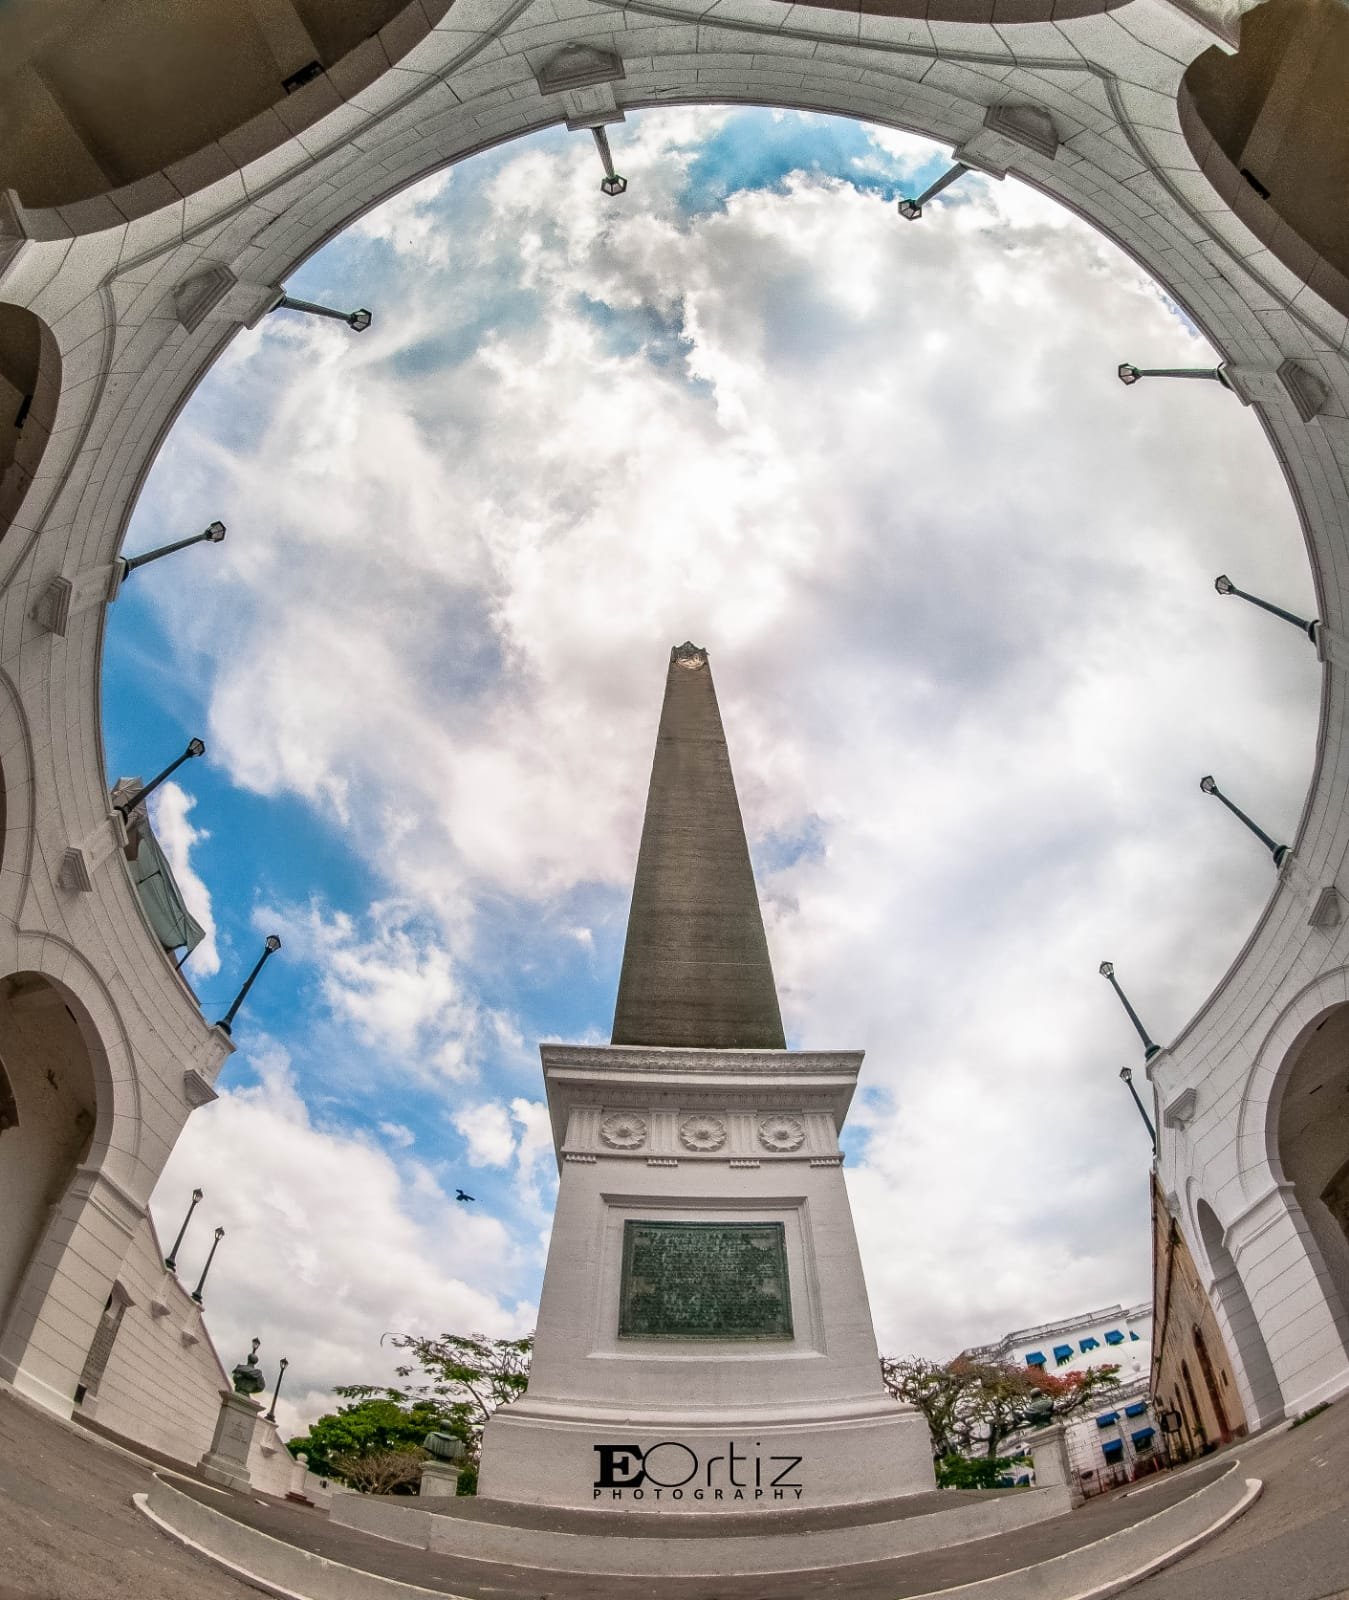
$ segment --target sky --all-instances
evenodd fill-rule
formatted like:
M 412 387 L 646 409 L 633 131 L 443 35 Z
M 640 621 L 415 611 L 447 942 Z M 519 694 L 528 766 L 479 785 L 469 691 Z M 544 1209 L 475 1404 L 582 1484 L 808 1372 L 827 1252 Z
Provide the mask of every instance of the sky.
M 229 536 L 137 571 L 111 613 L 103 674 L 109 776 L 154 773 L 196 733 L 209 747 L 158 794 L 154 823 L 207 938 L 184 967 L 210 1021 L 223 1013 L 271 931 L 284 940 L 241 1012 L 215 1103 L 193 1113 L 152 1200 L 160 1236 L 172 1238 L 195 1184 L 207 1193 L 179 1259 L 193 1272 L 216 1224 L 227 1228 L 206 1292 L 208 1322 L 227 1367 L 259 1336 L 264 1370 L 290 1360 L 278 1416 L 288 1431 L 329 1408 L 335 1384 L 395 1381 L 385 1333 L 531 1330 L 557 1183 L 536 1052 L 539 1040 L 607 1041 L 668 650 L 687 638 L 710 651 L 791 1047 L 867 1051 L 844 1143 L 848 1182 L 881 1350 L 942 1357 L 1024 1326 L 1150 1295 L 1148 1138 L 1117 1072 L 1143 1066 L 1137 1037 L 1096 967 L 1108 957 L 1155 1039 L 1172 1039 L 1222 976 L 1275 886 L 1268 853 L 1197 786 L 1207 771 L 1276 838 L 1294 836 L 1314 757 L 1321 671 L 1297 631 L 1212 589 L 1217 572 L 1310 617 L 1316 608 L 1292 503 L 1254 416 L 1215 383 L 1117 383 L 1116 365 L 1212 366 L 1214 355 L 1176 305 L 1111 243 L 1028 186 L 967 175 L 911 225 L 894 208 L 946 167 L 947 152 L 909 135 L 838 119 L 757 109 L 662 109 L 609 130 L 628 194 L 607 200 L 590 137 L 552 129 L 434 175 L 366 216 L 290 275 L 293 294 L 375 314 L 368 332 L 283 311 L 238 334 L 182 413 L 147 480 L 128 533 L 128 555 L 224 519 Z

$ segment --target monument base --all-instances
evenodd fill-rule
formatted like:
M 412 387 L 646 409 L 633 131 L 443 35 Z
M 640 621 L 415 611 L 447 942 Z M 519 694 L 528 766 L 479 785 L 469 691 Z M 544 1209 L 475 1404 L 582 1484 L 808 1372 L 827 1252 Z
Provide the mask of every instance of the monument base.
M 690 1411 L 579 1410 L 526 1395 L 492 1415 L 483 1440 L 478 1497 L 521 1503 L 639 1513 L 706 1513 L 838 1507 L 931 1492 L 935 1487 L 929 1432 L 920 1413 L 886 1398 L 702 1414 Z
M 198 1465 L 200 1473 L 210 1482 L 241 1492 L 247 1492 L 251 1487 L 248 1462 L 256 1421 L 263 1408 L 260 1403 L 232 1390 L 221 1390 L 221 1404 L 211 1448 L 202 1457 Z

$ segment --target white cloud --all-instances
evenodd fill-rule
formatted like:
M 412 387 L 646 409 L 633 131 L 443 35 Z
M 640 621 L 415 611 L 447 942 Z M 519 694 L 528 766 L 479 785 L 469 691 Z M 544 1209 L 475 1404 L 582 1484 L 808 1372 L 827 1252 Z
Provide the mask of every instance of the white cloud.
M 473 1166 L 507 1166 L 515 1152 L 515 1141 L 507 1108 L 497 1102 L 485 1102 L 454 1112 L 451 1121 L 468 1143 L 468 1159 Z
M 154 833 L 168 861 L 188 911 L 203 929 L 205 937 L 185 962 L 186 970 L 194 976 L 209 977 L 218 972 L 221 964 L 216 939 L 216 927 L 209 890 L 191 862 L 191 853 L 194 846 L 210 837 L 209 831 L 193 827 L 188 816 L 197 802 L 174 781 L 168 780 L 150 798 L 151 820 Z
M 484 1019 L 483 1008 L 465 991 L 456 958 L 421 912 L 404 901 L 376 901 L 360 922 L 344 911 L 332 912 L 315 902 L 301 908 L 266 908 L 253 916 L 258 928 L 281 928 L 288 953 L 318 967 L 320 990 L 335 1022 L 386 1063 L 399 1063 L 429 1085 L 468 1081 L 477 1075 L 472 1046 Z
M 1213 384 L 1118 385 L 1119 360 L 1182 365 L 1212 358 L 1139 269 L 1068 214 L 1020 185 L 967 178 L 915 226 L 836 179 L 800 176 L 691 220 L 675 208 L 700 112 L 634 118 L 623 158 L 635 180 L 624 207 L 599 210 L 592 150 L 521 145 L 452 227 L 420 197 L 365 232 L 395 245 L 399 313 L 356 342 L 280 327 L 240 348 L 217 376 L 228 412 L 266 406 L 274 421 L 246 445 L 212 444 L 189 411 L 157 469 L 161 507 L 180 494 L 221 505 L 252 537 L 224 545 L 195 608 L 164 614 L 182 647 L 216 663 L 210 737 L 242 784 L 307 800 L 391 886 L 367 925 L 327 910 L 293 913 L 286 940 L 321 966 L 330 1008 L 360 1042 L 417 1058 L 429 1084 L 470 1078 L 483 1040 L 525 1049 L 503 1006 L 483 1000 L 468 975 L 506 987 L 518 952 L 486 937 L 507 905 L 573 944 L 577 885 L 629 883 L 668 647 L 687 636 L 711 648 L 790 1033 L 807 1046 L 866 1046 L 863 1160 L 849 1174 L 883 1344 L 939 1354 L 1061 1313 L 1147 1294 L 1147 1143 L 1115 1071 L 1136 1045 L 1095 965 L 1108 955 L 1158 1039 L 1178 1028 L 1218 978 L 1271 887 L 1267 860 L 1196 788 L 1210 769 L 1274 832 L 1293 830 L 1314 749 L 1318 667 L 1288 631 L 1211 593 L 1220 569 L 1296 607 L 1311 607 L 1293 508 L 1255 420 Z M 485 1169 L 543 1173 L 544 1124 L 495 1080 L 454 1121 Z M 875 147 L 917 161 L 906 137 L 875 133 Z M 442 197 L 461 203 L 467 168 Z
M 388 1143 L 400 1149 L 410 1148 L 416 1141 L 416 1135 L 413 1130 L 402 1124 L 388 1121 L 378 1122 L 378 1130 Z
M 393 1383 L 397 1354 L 379 1342 L 383 1333 L 481 1330 L 493 1336 L 519 1336 L 533 1326 L 533 1306 L 509 1286 L 525 1282 L 533 1268 L 499 1219 L 455 1203 L 422 1165 L 393 1157 L 357 1132 L 317 1124 L 297 1093 L 286 1053 L 264 1041 L 252 1058 L 258 1082 L 231 1090 L 191 1118 L 154 1195 L 155 1220 L 166 1227 L 184 1212 L 190 1187 L 205 1189 L 201 1220 L 227 1229 L 211 1273 L 206 1300 L 209 1326 L 227 1367 L 240 1357 L 254 1334 L 263 1338 L 263 1365 L 271 1370 L 280 1354 L 291 1360 L 280 1420 L 287 1433 L 331 1406 L 333 1386 L 354 1382 Z

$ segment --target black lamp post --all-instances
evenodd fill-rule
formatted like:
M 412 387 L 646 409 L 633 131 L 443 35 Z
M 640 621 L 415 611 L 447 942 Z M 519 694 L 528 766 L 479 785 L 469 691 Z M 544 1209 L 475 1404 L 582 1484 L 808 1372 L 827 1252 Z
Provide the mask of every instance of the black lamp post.
M 190 1204 L 176 1238 L 169 1254 L 165 1259 L 165 1267 L 171 1271 L 176 1271 L 176 1255 L 182 1243 L 189 1223 L 196 1207 L 203 1198 L 203 1191 L 199 1188 L 195 1188 L 192 1192 Z
M 263 951 L 225 1015 L 216 1025 L 224 1031 L 227 1035 L 231 1033 L 232 1025 L 243 1002 L 269 957 L 281 948 L 281 941 L 278 935 L 268 935 L 265 941 Z
M 1155 1152 L 1157 1143 L 1156 1130 L 1133 1083 L 1133 1070 L 1126 1066 L 1120 1069 L 1120 1077 L 1128 1088 L 1147 1129 Z
M 275 1408 L 281 1385 L 289 1361 L 285 1358 L 280 1358 L 278 1376 L 273 1395 L 270 1408 L 265 1415 L 266 1420 L 275 1423 Z
M 615 197 L 626 192 L 628 180 L 618 174 L 615 170 L 606 130 L 604 126 L 597 124 L 590 128 L 606 174 L 600 185 L 601 190 L 606 196 Z
M 1315 644 L 1319 621 L 1305 619 L 1274 604 L 1240 589 L 1225 574 L 1217 576 L 1214 586 L 1218 594 L 1224 596 L 1234 595 L 1296 626 Z
M 1215 381 L 1232 393 L 1236 391 L 1223 365 L 1213 368 L 1159 369 L 1141 369 L 1130 363 L 1125 362 L 1118 365 L 1117 374 L 1120 381 L 1130 387 L 1144 377 L 1162 377 L 1209 380 Z
M 218 520 L 212 522 L 200 533 L 131 558 L 123 558 L 122 571 L 123 581 L 133 571 L 168 555 L 202 542 L 217 544 L 223 541 L 226 535 L 226 525 Z
M 1134 1026 L 1143 1044 L 1145 1061 L 1149 1061 L 1160 1052 L 1161 1047 L 1151 1040 L 1133 1007 L 1115 977 L 1113 964 L 1108 961 L 1102 961 L 1099 967 L 1100 974 L 1110 982 Z
M 316 303 L 293 297 L 283 292 L 269 310 L 291 309 L 307 314 L 343 321 L 354 331 L 361 332 L 369 328 L 373 319 L 370 310 L 363 308 L 350 312 L 345 312 Z
M 188 760 L 199 757 L 205 753 L 205 743 L 199 738 L 193 738 L 182 754 L 148 783 L 137 790 L 129 797 L 117 803 L 115 808 L 124 818 L 142 802 Z
M 909 221 L 918 220 L 922 215 L 924 205 L 970 170 L 968 163 L 956 162 L 953 166 L 932 183 L 921 195 L 915 198 L 900 198 L 897 208 L 900 216 Z
M 1207 775 L 1200 780 L 1200 786 L 1202 791 L 1219 799 L 1270 851 L 1276 868 L 1282 867 L 1284 861 L 1290 853 L 1290 846 L 1279 844 L 1226 796 L 1219 788 L 1214 777 Z
M 209 1271 L 220 1240 L 224 1237 L 225 1231 L 221 1225 L 215 1229 L 213 1242 L 199 1281 L 191 1297 L 200 1307 L 202 1303 L 202 1294 Z

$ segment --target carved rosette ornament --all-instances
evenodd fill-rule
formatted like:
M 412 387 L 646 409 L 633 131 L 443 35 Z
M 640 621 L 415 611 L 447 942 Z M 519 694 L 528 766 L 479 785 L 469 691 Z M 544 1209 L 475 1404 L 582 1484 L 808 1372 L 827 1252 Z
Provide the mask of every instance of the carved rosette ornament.
M 646 1140 L 647 1128 L 645 1120 L 634 1113 L 619 1112 L 605 1116 L 600 1125 L 600 1139 L 607 1146 L 613 1149 L 626 1151 L 640 1148 Z
M 717 1116 L 703 1114 L 686 1117 L 680 1124 L 678 1131 L 681 1144 L 688 1150 L 698 1153 L 710 1153 L 718 1150 L 726 1143 L 727 1133 L 725 1122 Z
M 758 1135 L 760 1143 L 767 1149 L 776 1153 L 791 1153 L 801 1148 L 805 1141 L 805 1130 L 801 1119 L 789 1115 L 780 1114 L 763 1117 L 759 1122 Z

